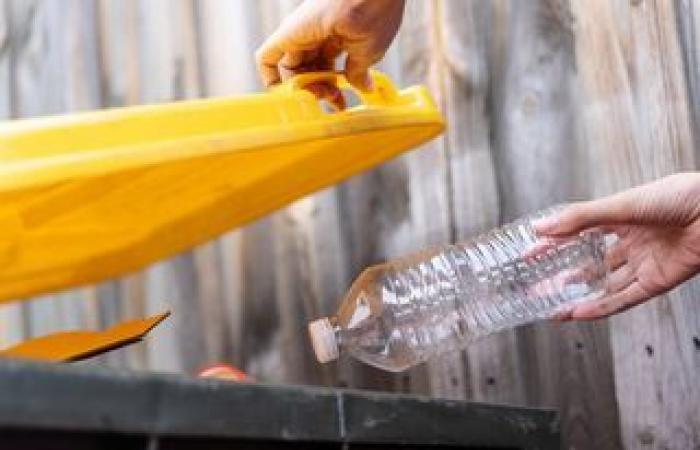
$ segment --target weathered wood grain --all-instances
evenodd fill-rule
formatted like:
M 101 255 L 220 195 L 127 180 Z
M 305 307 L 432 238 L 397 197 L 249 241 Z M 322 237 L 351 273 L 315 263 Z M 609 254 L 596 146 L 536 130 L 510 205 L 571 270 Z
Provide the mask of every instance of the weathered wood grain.
M 689 100 L 692 106 L 692 123 L 694 128 L 695 142 L 695 149 L 696 161 L 700 156 L 700 3 L 696 0 L 676 0 L 676 14 L 678 30 L 681 40 L 680 40 L 685 71 L 685 75 L 687 80 Z
M 13 39 L 10 28 L 11 23 L 10 12 L 10 2 L 3 2 L 0 6 L 0 117 L 8 119 L 11 115 L 11 100 L 12 96 L 11 81 L 11 73 L 10 69 L 11 63 L 11 47 L 13 43 Z
M 230 361 L 240 365 L 240 354 L 235 352 L 241 345 L 243 316 L 239 314 L 229 314 L 231 308 L 237 308 L 242 300 L 240 289 L 241 264 L 231 265 L 231 257 L 240 254 L 239 231 L 233 233 L 198 249 L 195 255 L 195 264 L 200 287 L 195 300 L 201 312 L 203 329 L 199 331 L 204 337 L 207 352 L 203 364 L 208 365 L 224 361 Z M 208 2 L 192 3 L 196 21 L 196 33 L 193 38 L 198 56 L 200 92 L 205 96 L 217 96 L 243 92 L 251 89 L 251 82 L 244 77 L 251 75 L 246 70 L 236 70 L 235 55 L 251 51 L 248 43 L 256 23 L 251 19 L 247 2 Z M 235 284 L 226 284 L 226 278 L 239 281 Z
M 494 73 L 494 134 L 503 220 L 507 221 L 547 206 L 587 196 L 585 170 L 581 171 L 582 153 L 575 107 L 575 68 L 571 14 L 566 3 L 555 0 L 533 2 L 514 2 L 511 6 L 506 34 L 506 44 L 502 53 L 494 52 L 499 70 Z M 528 404 L 554 406 L 560 408 L 565 448 L 620 448 L 620 442 L 611 356 L 606 325 L 579 324 L 557 325 L 550 322 L 521 328 L 517 333 L 517 341 L 519 368 Z
M 691 114 L 682 67 L 680 38 L 674 25 L 675 12 L 673 2 L 648 2 L 638 3 L 594 1 L 590 2 L 572 2 L 576 24 L 577 62 L 581 74 L 583 97 L 580 103 L 595 178 L 590 181 L 598 195 L 677 171 L 695 168 L 693 143 L 690 126 Z M 694 382 L 698 368 L 693 339 L 698 333 L 697 308 L 683 292 L 695 289 L 695 281 L 686 287 L 610 320 L 617 396 L 624 447 L 629 448 L 694 448 L 698 446 L 698 385 Z
M 11 101 L 12 116 L 27 117 L 96 108 L 100 106 L 99 81 L 99 71 L 95 14 L 95 5 L 93 1 L 72 0 L 60 5 L 55 3 L 37 1 L 21 2 L 17 1 L 5 2 L 6 11 L 10 11 L 13 34 L 10 49 L 11 58 L 9 70 L 12 90 Z M 26 336 L 36 336 L 59 330 L 96 325 L 96 316 L 90 316 L 90 297 L 85 290 L 76 290 L 55 295 L 38 298 L 23 306 L 25 319 L 24 330 Z M 74 23 L 73 27 L 66 27 L 65 23 Z
M 606 323 L 558 326 L 546 324 L 497 336 L 399 376 L 384 374 L 345 357 L 335 365 L 319 366 L 312 356 L 305 329 L 308 320 L 332 313 L 352 280 L 365 266 L 430 245 L 465 239 L 496 224 L 555 202 L 611 192 L 679 170 L 694 170 L 700 150 L 700 6 L 696 0 L 657 1 L 551 0 L 516 2 L 511 0 L 409 1 L 401 35 L 381 66 L 401 85 L 428 84 L 449 122 L 445 136 L 368 173 L 294 203 L 290 207 L 184 255 L 127 278 L 17 306 L 0 308 L 0 343 L 71 326 L 99 326 L 172 307 L 174 316 L 143 343 L 100 359 L 101 364 L 190 373 L 213 361 L 233 362 L 263 381 L 325 384 L 427 393 L 437 396 L 560 407 L 565 446 L 579 448 L 694 448 L 700 444 L 700 396 L 694 377 L 700 366 L 700 313 L 692 307 L 700 289 L 695 281 L 657 301 Z M 223 2 L 216 0 L 5 0 L 0 3 L 0 117 L 51 114 L 70 110 L 247 92 L 260 89 L 251 52 L 300 1 Z
M 357 274 L 362 266 L 377 261 L 370 254 L 376 241 L 374 234 L 366 232 L 371 225 L 363 224 L 366 208 L 377 189 L 371 182 L 375 177 L 368 175 L 348 182 L 336 189 L 330 189 L 296 202 L 284 210 L 273 215 L 271 228 L 266 230 L 273 236 L 274 256 L 266 270 L 274 272 L 274 285 L 279 321 L 279 333 L 271 344 L 271 349 L 277 352 L 277 357 L 267 361 L 281 361 L 283 365 L 274 379 L 296 382 L 308 382 L 312 380 L 326 384 L 339 384 L 356 387 L 380 387 L 392 382 L 393 377 L 381 374 L 354 361 L 344 360 L 334 365 L 320 367 L 313 357 L 306 332 L 307 321 L 335 312 L 343 292 L 348 288 L 351 277 Z M 298 1 L 263 2 L 260 9 L 262 29 L 266 35 L 274 29 L 282 18 L 298 5 Z M 269 299 L 250 297 L 245 302 L 264 302 Z M 250 278 L 260 284 L 263 280 L 258 273 Z M 262 308 L 251 304 L 251 308 Z M 261 43 L 263 36 L 255 44 Z
M 102 107 L 114 107 L 137 104 L 140 96 L 139 64 L 138 5 L 136 0 L 100 0 L 98 4 L 99 46 Z M 145 317 L 147 313 L 146 294 L 146 280 L 143 271 L 110 283 L 106 283 L 98 289 L 100 296 L 95 296 L 93 304 L 102 312 L 101 319 L 102 325 L 110 324 L 123 319 Z M 139 343 L 106 355 L 101 358 L 105 364 L 118 364 L 137 369 L 149 368 L 148 347 L 145 343 Z
M 453 124 L 444 136 L 449 165 L 449 193 L 452 205 L 452 239 L 460 241 L 498 225 L 501 214 L 499 201 L 502 194 L 498 192 L 495 148 L 492 141 L 495 125 L 489 102 L 492 95 L 491 77 L 495 77 L 489 56 L 490 37 L 488 31 L 494 16 L 491 4 L 484 2 L 438 2 L 438 23 L 445 27 L 439 36 L 441 45 L 438 50 L 444 86 L 444 104 L 447 122 Z M 514 331 L 508 331 L 487 338 L 470 346 L 467 351 L 470 392 L 474 399 L 496 402 L 524 403 L 525 399 Z
M 278 335 L 280 318 L 276 301 L 274 278 L 276 267 L 273 252 L 272 219 L 266 218 L 223 237 L 220 242 L 220 251 L 222 256 L 223 294 L 223 307 L 229 312 L 226 333 L 225 351 L 220 357 L 229 357 L 256 378 L 272 381 L 283 379 L 279 365 L 280 351 L 274 340 Z M 200 3 L 200 27 L 208 29 L 202 36 L 201 45 L 203 60 L 204 88 L 208 95 L 227 95 L 254 91 L 260 89 L 252 58 L 255 47 L 262 39 L 261 20 L 261 4 L 254 2 L 211 2 Z
M 0 119 L 5 119 L 12 116 L 12 99 L 13 95 L 12 70 L 14 52 L 13 48 L 16 43 L 13 19 L 10 9 L 11 3 L 6 1 L 0 4 Z M 19 304 L 5 304 L 0 309 L 0 347 L 10 346 L 24 339 L 24 326 L 23 307 Z
M 266 276 L 273 284 L 274 298 L 247 298 L 247 302 L 271 301 L 274 303 L 264 303 L 258 312 L 273 305 L 278 312 L 278 323 L 277 334 L 269 343 L 277 357 L 273 359 L 279 366 L 273 379 L 277 381 L 286 380 L 302 384 L 306 378 L 317 383 L 321 382 L 321 372 L 308 345 L 305 326 L 318 309 L 319 295 L 317 288 L 317 273 L 313 264 L 314 250 L 310 242 L 310 236 L 313 232 L 314 219 L 312 215 L 316 207 L 316 198 L 310 197 L 298 201 L 273 215 L 271 225 L 265 229 L 272 235 L 272 256 Z M 296 0 L 287 0 L 274 5 L 270 2 L 262 6 L 260 19 L 264 36 L 259 37 L 258 44 L 290 13 L 302 2 Z M 249 272 L 250 280 L 258 278 L 255 273 Z M 256 251 L 255 247 L 251 246 L 249 251 Z M 287 261 L 296 261 L 288 265 Z
M 193 2 L 186 0 L 171 1 L 163 0 L 152 1 L 146 0 L 138 2 L 139 70 L 139 98 L 142 103 L 153 103 L 199 96 L 200 92 L 197 54 L 195 44 L 195 28 Z M 149 356 L 153 365 L 161 370 L 173 370 L 193 373 L 206 361 L 206 343 L 202 330 L 205 326 L 198 300 L 199 279 L 194 260 L 194 254 L 190 252 L 179 256 L 170 262 L 157 265 L 148 273 L 147 292 L 147 307 L 149 311 L 171 308 L 174 312 L 171 319 L 155 330 L 157 337 L 149 340 Z
M 406 187 L 402 195 L 407 196 L 408 203 L 406 208 L 401 210 L 403 217 L 395 217 L 391 226 L 400 229 L 405 227 L 410 240 L 404 243 L 403 253 L 418 250 L 423 247 L 450 241 L 452 236 L 449 173 L 449 164 L 444 142 L 436 140 L 422 146 L 403 158 L 406 165 Z M 438 30 L 434 29 L 438 4 L 431 2 L 408 2 L 403 25 L 400 36 L 401 80 L 404 85 L 419 83 L 428 84 L 439 105 L 443 106 L 444 96 L 439 62 L 436 51 L 439 47 Z M 445 397 L 464 398 L 466 381 L 462 353 L 456 353 L 439 359 L 414 370 L 407 382 L 415 388 L 426 390 L 432 394 Z

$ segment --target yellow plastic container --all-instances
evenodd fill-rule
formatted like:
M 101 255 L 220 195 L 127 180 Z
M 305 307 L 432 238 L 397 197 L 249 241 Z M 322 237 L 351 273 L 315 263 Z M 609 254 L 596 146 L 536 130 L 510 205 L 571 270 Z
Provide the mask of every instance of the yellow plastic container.
M 55 117 L 13 121 L 0 124 L 0 302 L 115 277 L 187 249 L 282 206 L 295 199 L 374 166 L 439 134 L 443 128 L 442 118 L 424 87 L 414 87 L 398 91 L 387 77 L 375 71 L 373 92 L 358 93 L 363 105 L 339 112 L 327 114 L 305 86 L 320 79 L 350 88 L 342 76 L 334 73 L 303 74 L 265 93 L 228 98 L 197 100 L 160 105 L 123 108 Z

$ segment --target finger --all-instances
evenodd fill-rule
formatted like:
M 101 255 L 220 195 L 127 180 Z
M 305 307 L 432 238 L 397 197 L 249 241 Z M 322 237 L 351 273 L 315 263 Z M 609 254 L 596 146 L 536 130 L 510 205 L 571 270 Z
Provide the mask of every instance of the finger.
M 314 83 L 308 87 L 314 91 L 319 99 L 322 99 L 329 103 L 332 108 L 337 111 L 345 109 L 345 100 L 340 90 L 335 84 L 327 82 Z M 309 70 L 318 71 L 327 71 L 331 69 L 334 64 L 332 60 L 327 59 L 327 55 L 334 54 L 325 47 L 319 50 L 307 51 L 304 58 L 304 67 Z
M 301 51 L 289 51 L 285 53 L 281 59 L 280 58 L 279 65 L 280 67 L 289 71 L 293 71 L 300 68 L 304 62 L 305 52 Z
M 628 250 L 629 250 L 627 242 L 620 241 L 613 245 L 605 251 L 604 261 L 606 266 L 609 270 L 614 270 L 618 268 L 627 262 L 628 256 Z
M 367 91 L 373 88 L 371 79 L 368 71 L 371 65 L 378 59 L 372 58 L 368 55 L 364 53 L 348 53 L 345 65 L 345 76 L 350 84 L 363 91 Z
M 631 284 L 636 281 L 636 272 L 629 264 L 625 264 L 608 274 L 606 282 L 606 295 L 610 295 L 614 293 L 620 292 L 625 289 Z
M 306 89 L 314 94 L 319 100 L 325 98 L 328 94 L 329 88 L 327 84 L 328 83 L 318 82 L 316 83 L 312 83 L 305 86 L 305 90 Z
M 304 22 L 303 18 L 308 14 L 307 9 L 313 7 L 307 3 L 302 3 L 293 13 L 285 18 L 276 30 L 265 41 L 255 53 L 257 68 L 263 83 L 268 87 L 281 81 L 281 76 L 279 70 L 279 64 L 285 53 L 307 50 L 315 46 L 315 42 L 311 41 L 307 42 L 300 38 L 299 31 L 299 24 Z
M 318 60 L 319 58 L 320 65 L 319 70 L 330 71 L 335 70 L 335 62 L 337 58 L 341 53 L 341 49 L 337 41 L 331 39 L 326 42 L 322 48 Z M 336 110 L 344 110 L 346 107 L 345 99 L 340 89 L 335 84 L 328 84 L 329 89 L 326 97 L 325 97 Z
M 278 68 L 280 79 L 280 81 L 285 81 L 297 74 L 309 71 L 304 67 L 303 58 L 303 52 L 287 52 L 280 61 Z
M 334 39 L 329 39 L 323 46 L 321 50 L 321 58 L 325 64 L 324 70 L 335 70 L 335 65 L 336 59 L 338 58 L 342 51 L 340 44 Z
M 302 57 L 303 65 L 308 69 L 306 70 L 312 71 L 321 70 L 322 62 L 319 57 L 320 53 L 320 49 L 316 48 L 317 49 L 310 49 L 303 52 Z
M 286 52 L 284 56 L 280 61 L 279 66 L 281 78 L 283 81 L 288 79 L 297 74 L 317 71 L 319 51 L 314 49 L 304 51 L 298 50 Z
M 607 294 L 618 292 L 624 289 L 636 280 L 636 275 L 634 270 L 627 263 L 627 250 L 629 243 L 626 241 L 614 244 L 606 253 L 606 262 L 607 269 L 611 271 L 606 278 L 606 290 Z M 600 279 L 601 275 L 598 264 L 590 262 L 573 271 L 563 273 L 564 277 L 563 284 L 587 282 Z M 550 319 L 560 321 L 568 321 L 573 319 L 573 312 L 576 306 L 564 304 L 560 306 L 554 313 Z
M 607 275 L 605 273 L 601 268 L 599 263 L 594 260 L 588 260 L 577 267 L 561 271 L 556 277 L 561 290 L 563 290 L 572 285 L 579 285 L 583 283 L 592 286 Z
M 307 85 L 305 88 L 313 93 L 318 99 L 327 101 L 332 106 L 335 111 L 344 110 L 346 106 L 344 98 L 341 91 L 334 85 L 322 82 L 318 82 Z
M 599 299 L 577 305 L 572 312 L 571 316 L 573 320 L 593 320 L 606 317 L 623 311 L 639 304 L 647 300 L 651 297 L 638 281 L 635 281 L 619 292 L 607 295 Z
M 278 65 L 284 54 L 283 50 L 274 43 L 274 41 L 268 40 L 257 50 L 255 56 L 257 68 L 264 86 L 268 87 L 281 81 L 281 78 Z
M 311 92 L 320 100 L 324 100 L 336 111 L 343 111 L 346 107 L 346 103 L 341 91 L 334 85 L 322 82 L 316 82 L 304 87 Z
M 303 42 L 299 40 L 295 34 L 295 25 L 296 21 L 289 16 L 272 35 L 260 46 L 255 55 L 257 67 L 263 82 L 268 87 L 281 81 L 282 79 L 279 68 L 281 60 L 287 55 L 290 60 L 285 64 L 291 67 L 295 67 L 298 65 L 294 60 L 299 58 L 299 53 L 314 48 L 314 42 Z M 298 9 L 294 14 L 298 14 Z
M 635 212 L 633 191 L 626 191 L 621 193 L 595 200 L 573 203 L 565 206 L 559 211 L 555 213 L 534 221 L 533 225 L 538 233 L 545 235 L 571 235 L 593 227 L 604 227 L 609 229 L 610 226 L 627 224 L 633 221 Z
M 346 107 L 346 102 L 345 98 L 342 93 L 342 92 L 337 86 L 331 85 L 327 95 L 325 98 L 337 111 L 343 111 Z
M 539 238 L 530 244 L 523 252 L 522 257 L 525 259 L 531 259 L 545 255 L 567 242 L 571 238 L 547 237 Z
M 633 227 L 629 225 L 619 225 L 617 226 L 608 226 L 604 228 L 608 231 L 604 233 L 614 235 L 618 241 L 626 238 L 630 233 Z

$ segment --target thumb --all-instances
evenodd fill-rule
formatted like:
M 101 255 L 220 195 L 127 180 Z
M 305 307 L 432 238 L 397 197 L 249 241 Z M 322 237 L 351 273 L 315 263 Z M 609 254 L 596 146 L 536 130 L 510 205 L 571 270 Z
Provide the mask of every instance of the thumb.
M 537 232 L 542 235 L 559 236 L 572 235 L 590 228 L 624 224 L 635 221 L 635 209 L 634 202 L 628 192 L 625 192 L 595 200 L 572 203 L 564 206 L 556 212 L 541 219 L 536 220 L 533 225 Z
M 370 90 L 373 88 L 370 76 L 368 70 L 375 60 L 364 53 L 348 53 L 345 65 L 345 75 L 349 83 L 356 87 L 358 89 L 365 91 Z

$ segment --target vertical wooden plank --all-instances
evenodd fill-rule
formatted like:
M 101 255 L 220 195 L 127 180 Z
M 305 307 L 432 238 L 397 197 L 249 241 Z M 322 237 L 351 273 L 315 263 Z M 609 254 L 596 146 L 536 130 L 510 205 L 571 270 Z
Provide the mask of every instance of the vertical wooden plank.
M 274 234 L 273 249 L 273 260 L 275 261 L 274 288 L 277 304 L 279 330 L 273 344 L 279 351 L 278 360 L 282 370 L 280 380 L 296 383 L 308 382 L 330 384 L 333 377 L 328 374 L 328 367 L 322 367 L 316 362 L 308 342 L 306 331 L 306 323 L 320 314 L 322 300 L 318 282 L 324 275 L 323 269 L 319 272 L 315 266 L 315 249 L 313 244 L 315 223 L 315 214 L 319 205 L 319 195 L 313 195 L 296 202 L 285 209 L 273 215 L 270 231 Z M 301 2 L 297 0 L 275 1 L 261 6 L 262 35 L 260 42 L 276 28 L 281 20 L 295 9 Z M 332 206 L 335 201 L 333 192 L 326 199 L 326 206 Z
M 67 111 L 79 111 L 99 108 L 101 104 L 101 91 L 99 71 L 99 58 L 98 49 L 99 37 L 96 19 L 96 2 L 92 0 L 72 0 L 63 6 L 60 13 L 55 9 L 48 14 L 58 20 L 51 20 L 49 36 L 66 35 L 58 42 L 62 42 L 62 48 L 56 49 L 60 52 L 61 66 L 52 69 L 65 72 L 65 86 L 61 88 L 64 103 L 61 108 Z M 57 294 L 50 300 L 57 304 L 56 312 L 61 329 L 73 329 L 94 326 L 94 321 L 86 314 L 89 309 L 84 305 L 91 302 L 88 288 L 74 290 Z M 66 22 L 75 26 L 65 27 Z M 56 89 L 55 85 L 50 89 Z
M 310 314 L 307 320 L 315 316 L 331 314 L 335 312 L 342 297 L 352 281 L 365 267 L 400 255 L 415 249 L 410 238 L 410 217 L 408 203 L 408 174 L 405 160 L 400 158 L 368 172 L 354 177 L 335 188 L 328 189 L 313 196 L 313 206 L 305 204 L 293 210 L 292 217 L 303 236 L 302 241 L 307 243 L 304 258 L 308 262 L 309 284 L 315 300 L 306 307 Z M 389 390 L 399 389 L 410 390 L 410 375 L 398 376 L 377 370 L 344 356 L 337 365 L 335 372 L 330 373 L 323 368 L 322 376 L 325 384 L 335 380 L 337 384 L 354 387 Z M 397 42 L 388 51 L 379 67 L 394 77 L 398 83 L 401 79 L 398 46 Z
M 224 4 L 215 0 L 202 0 L 197 3 L 199 14 L 200 49 L 202 61 L 203 87 L 208 95 L 228 95 L 253 91 L 259 87 L 253 56 L 256 44 L 264 37 L 261 32 L 260 5 L 235 2 Z
M 453 240 L 463 240 L 497 225 L 500 219 L 499 197 L 509 196 L 510 192 L 498 192 L 493 144 L 491 140 L 493 122 L 489 115 L 490 79 L 495 76 L 489 60 L 490 42 L 501 37 L 489 35 L 490 24 L 494 21 L 493 5 L 481 2 L 459 3 L 444 2 L 439 13 L 440 22 L 444 27 L 439 40 L 447 120 L 451 124 L 459 124 L 448 129 L 445 140 L 450 165 L 449 182 L 453 220 Z M 490 337 L 469 347 L 467 357 L 469 373 L 467 391 L 471 398 L 486 401 L 522 404 L 524 400 L 524 390 L 514 331 L 507 331 Z
M 275 214 L 274 221 L 275 236 L 274 247 L 274 259 L 279 262 L 275 271 L 275 280 L 277 303 L 279 318 L 279 337 L 274 345 L 280 346 L 283 375 L 283 380 L 294 383 L 310 382 L 317 384 L 322 383 L 322 368 L 315 360 L 309 347 L 305 330 L 306 323 L 312 318 L 318 316 L 317 306 L 320 299 L 316 283 L 318 274 L 313 269 L 313 250 L 309 236 L 313 221 L 312 212 L 315 207 L 315 197 L 309 197 L 297 201 L 285 210 Z
M 139 86 L 138 29 L 137 18 L 138 10 L 136 0 L 101 0 L 98 4 L 98 18 L 100 33 L 100 54 L 103 107 L 112 107 L 136 104 L 139 100 Z M 122 320 L 146 316 L 145 274 L 140 272 L 123 279 L 105 283 L 97 288 L 96 299 L 100 305 L 100 315 L 103 326 Z M 144 369 L 148 367 L 147 344 L 143 342 L 129 346 L 116 352 L 111 352 L 100 359 L 106 365 L 121 365 L 134 369 Z
M 583 92 L 582 114 L 585 124 L 597 194 L 610 192 L 678 170 L 696 168 L 690 125 L 690 111 L 674 9 L 673 2 L 614 3 L 593 1 L 572 3 L 575 20 L 577 65 L 580 69 Z M 700 390 L 695 380 L 698 369 L 697 349 L 693 340 L 700 328 L 697 309 L 688 294 L 697 291 L 697 280 L 684 287 L 611 320 L 611 339 L 615 363 L 615 377 L 624 447 L 629 448 L 651 447 L 660 448 L 694 448 L 699 445 L 700 415 L 698 409 Z
M 275 340 L 280 356 L 272 361 L 281 360 L 285 373 L 279 376 L 284 380 L 295 382 L 303 381 L 371 388 L 393 388 L 395 377 L 365 366 L 349 358 L 343 358 L 336 366 L 320 366 L 313 357 L 305 330 L 308 320 L 334 313 L 342 295 L 349 286 L 351 275 L 355 275 L 365 266 L 383 258 L 380 244 L 386 235 L 373 218 L 384 214 L 380 198 L 387 195 L 381 192 L 378 171 L 366 176 L 357 177 L 336 189 L 329 189 L 294 203 L 288 208 L 274 215 L 272 232 L 274 233 L 275 291 L 278 306 L 279 332 Z M 280 19 L 298 5 L 298 1 L 262 2 L 261 8 L 263 31 L 260 41 L 278 25 Z
M 15 50 L 14 87 L 15 109 L 17 116 L 23 117 L 62 112 L 61 89 L 47 89 L 51 84 L 64 86 L 65 75 L 61 70 L 51 71 L 52 67 L 60 68 L 60 57 L 61 35 L 55 36 L 50 41 L 47 35 L 51 19 L 48 9 L 50 5 L 38 1 L 28 2 L 14 1 L 10 3 L 11 19 L 16 33 L 13 37 Z M 56 78 L 51 78 L 52 71 Z M 36 95 L 40 92 L 47 95 Z M 53 19 L 58 20 L 60 16 Z
M 101 83 L 99 71 L 99 35 L 95 0 L 71 0 L 59 8 L 57 4 L 41 5 L 46 8 L 46 34 L 44 38 L 50 42 L 46 51 L 52 55 L 52 64 L 47 68 L 45 89 L 56 91 L 55 103 L 47 108 L 56 108 L 56 112 L 87 110 L 101 107 Z M 45 302 L 53 323 L 59 329 L 73 329 L 97 326 L 97 316 L 92 315 L 94 298 L 90 294 L 91 288 L 85 288 L 60 293 L 38 301 Z M 38 316 L 31 320 L 37 326 L 38 334 L 46 333 Z M 60 84 L 54 84 L 52 80 L 59 80 Z
M 51 67 L 59 65 L 57 59 L 60 51 L 45 48 L 46 45 L 56 45 L 60 42 L 56 38 L 49 44 L 46 36 L 49 18 L 45 6 L 35 2 L 10 2 L 11 21 L 16 32 L 13 83 L 11 88 L 13 92 L 15 116 L 20 117 L 32 116 L 49 112 L 58 113 L 62 108 L 57 88 L 48 93 L 46 87 L 50 81 Z M 22 305 L 27 322 L 26 336 L 30 337 L 60 329 L 60 325 L 56 319 L 57 313 L 56 305 L 51 298 L 42 298 Z M 53 81 L 62 86 L 60 77 Z M 46 97 L 35 93 L 46 92 Z
M 397 171 L 396 176 L 408 177 L 403 190 L 388 192 L 394 196 L 404 196 L 408 202 L 394 212 L 389 223 L 399 231 L 407 226 L 409 242 L 403 242 L 400 247 L 401 253 L 412 251 L 434 244 L 443 244 L 454 238 L 453 231 L 449 158 L 445 140 L 441 138 L 425 145 L 403 158 L 405 162 L 404 175 Z M 402 74 L 401 81 L 404 85 L 417 84 L 428 84 L 439 105 L 445 110 L 446 93 L 444 84 L 441 46 L 442 41 L 439 4 L 435 2 L 407 2 L 399 49 Z M 425 366 L 415 370 L 408 381 L 416 391 L 426 389 L 433 395 L 462 399 L 466 393 L 463 354 L 457 353 L 432 361 Z
M 447 193 L 445 187 L 445 164 L 444 155 L 435 140 L 420 147 L 412 153 L 401 158 L 406 166 L 406 189 L 408 204 L 407 219 L 399 226 L 405 229 L 407 235 L 404 242 L 400 243 L 403 252 L 416 251 L 427 245 L 444 242 L 448 235 Z M 428 43 L 432 24 L 427 20 L 428 2 L 407 2 L 402 26 L 398 38 L 398 45 L 400 76 L 399 81 L 403 86 L 417 83 L 426 84 L 430 76 L 432 68 Z M 426 364 L 412 370 L 407 381 L 412 391 L 430 395 L 435 390 L 433 374 L 439 371 L 439 364 Z M 464 380 L 458 375 L 456 385 Z M 431 86 L 431 90 L 434 96 L 436 92 Z
M 647 5 L 629 5 L 624 2 L 618 10 L 630 18 L 630 34 L 634 39 L 628 37 L 625 41 L 626 52 L 630 58 L 633 92 L 637 105 L 650 105 L 649 109 L 637 107 L 635 111 L 637 119 L 637 133 L 642 142 L 639 147 L 641 151 L 642 173 L 645 179 L 660 177 L 679 170 L 695 169 L 690 113 L 692 102 L 688 97 L 688 86 L 681 52 L 679 31 L 676 26 L 675 17 L 675 7 L 673 2 L 652 2 Z
M 273 255 L 271 234 L 272 226 L 270 218 L 265 218 L 240 230 L 233 231 L 220 240 L 222 287 L 222 312 L 226 313 L 222 356 L 231 360 L 258 379 L 276 380 L 281 372 L 278 362 L 281 357 L 273 341 L 278 331 L 278 316 L 274 288 L 273 275 L 276 264 Z M 204 1 L 199 4 L 201 37 L 200 42 L 203 59 L 204 88 L 208 95 L 223 95 L 238 94 L 257 90 L 259 86 L 252 56 L 256 45 L 262 37 L 260 31 L 260 5 L 256 2 L 230 2 Z M 211 321 L 221 320 L 212 316 Z
M 100 105 L 100 87 L 98 71 L 97 36 L 95 17 L 95 3 L 91 0 L 72 0 L 61 5 L 53 2 L 10 2 L 9 7 L 12 12 L 14 57 L 15 63 L 12 71 L 14 110 L 17 116 L 25 117 L 94 108 Z M 39 335 L 58 330 L 93 325 L 84 314 L 85 308 L 81 303 L 89 300 L 84 291 L 77 290 L 50 296 L 45 296 L 26 305 L 29 334 Z
M 12 79 L 13 49 L 15 41 L 12 25 L 11 4 L 7 0 L 0 4 L 0 120 L 9 119 L 12 114 Z M 0 348 L 17 343 L 24 338 L 23 315 L 22 304 L 5 304 L 0 307 Z
M 65 110 L 70 111 L 89 110 L 99 108 L 101 104 L 101 82 L 99 74 L 99 45 L 100 39 L 97 18 L 98 18 L 96 0 L 70 0 L 49 15 L 55 16 L 59 19 L 52 22 L 52 34 L 66 33 L 62 57 L 64 61 L 61 69 L 65 70 L 66 86 L 62 93 L 65 99 Z M 75 24 L 66 30 L 66 22 Z M 61 18 L 61 13 L 67 15 Z
M 696 0 L 679 0 L 676 5 L 676 15 L 678 19 L 683 61 L 685 65 L 689 96 L 689 101 L 692 106 L 691 123 L 693 127 L 695 151 L 695 162 L 694 169 L 697 170 L 700 163 L 700 3 Z M 693 345 L 683 345 L 680 349 L 680 354 L 685 364 L 696 371 L 700 364 L 700 314 L 687 314 L 687 309 L 678 314 L 674 314 L 676 321 L 675 331 L 680 335 L 681 342 L 685 338 L 686 344 L 689 338 Z M 688 307 L 695 305 L 700 293 L 700 283 L 696 280 L 682 286 L 675 291 L 676 298 L 681 300 Z M 696 406 L 689 411 L 694 430 L 693 443 L 696 447 L 700 446 L 700 435 L 698 423 L 700 422 L 700 403 L 697 385 L 694 386 L 695 398 L 687 401 Z M 675 301 L 672 296 L 671 302 Z
M 578 146 L 575 100 L 573 80 L 575 73 L 570 11 L 565 3 L 555 0 L 532 2 L 513 2 L 510 9 L 504 49 L 495 56 L 494 65 L 500 68 L 491 75 L 494 84 L 493 109 L 495 114 L 493 122 L 501 202 L 501 212 L 504 222 L 551 205 L 587 195 L 579 190 L 583 184 Z M 561 412 L 565 448 L 618 448 L 620 444 L 611 355 L 606 327 L 592 324 L 573 324 L 561 327 L 550 322 L 519 329 L 516 334 L 520 368 L 527 404 L 558 407 Z
M 138 103 L 140 90 L 139 69 L 139 62 L 138 5 L 137 0 L 100 0 L 98 6 L 99 13 L 101 68 L 103 80 L 103 94 L 105 107 L 130 105 Z
M 494 126 L 503 220 L 510 220 L 551 204 L 568 200 L 575 192 L 577 148 L 574 144 L 576 131 L 569 83 L 574 71 L 573 48 L 570 13 L 565 5 L 556 0 L 545 0 L 525 3 L 513 3 L 508 15 L 509 25 L 506 31 L 507 43 L 503 53 L 497 56 L 501 61 L 499 71 L 493 74 L 495 115 Z
M 397 241 L 392 235 L 406 227 L 409 216 L 408 211 L 408 197 L 405 167 L 403 161 L 392 161 L 366 173 L 354 177 L 338 186 L 336 191 L 337 199 L 340 244 L 344 250 L 344 266 L 348 280 L 342 289 L 348 289 L 351 282 L 369 265 L 376 264 L 411 250 L 405 242 Z M 372 389 L 393 390 L 397 388 L 401 377 L 378 370 L 355 361 L 345 361 L 346 380 L 354 387 Z M 393 242 L 398 245 L 390 252 L 388 246 Z M 341 296 L 336 296 L 334 310 L 338 305 Z M 321 266 L 320 278 L 325 275 Z
M 162 0 L 154 1 L 139 1 L 139 23 L 138 33 L 140 41 L 139 63 L 140 69 L 140 101 L 150 103 L 194 97 L 199 95 L 199 64 L 196 53 L 195 26 L 193 2 L 187 0 L 169 1 Z M 187 252 L 166 263 L 159 264 L 149 271 L 147 278 L 147 299 L 149 312 L 172 308 L 173 314 L 172 319 L 158 329 L 149 341 L 149 356 L 153 368 L 163 370 L 194 372 L 203 364 L 207 357 L 203 318 L 199 302 L 199 277 L 195 266 L 194 253 Z
M 696 158 L 700 157 L 700 2 L 693 0 L 676 0 L 676 18 L 680 39 L 685 72 L 692 109 L 692 123 L 694 127 L 695 143 L 695 150 Z
M 314 296 L 307 320 L 335 313 L 343 296 L 351 281 L 347 258 L 347 243 L 343 239 L 342 229 L 343 225 L 337 189 L 330 188 L 314 195 L 313 210 L 306 211 L 307 228 L 305 232 L 305 241 L 308 245 L 311 288 Z M 316 369 L 320 372 L 319 378 L 323 384 L 357 387 L 363 385 L 363 380 L 358 377 L 358 363 L 349 359 L 347 355 L 334 367 L 316 365 Z M 301 343 L 308 348 L 309 341 Z M 302 338 L 307 339 L 305 331 Z
M 13 45 L 10 28 L 10 3 L 6 1 L 0 4 L 0 118 L 5 119 L 11 117 L 11 100 L 12 96 L 11 89 L 10 69 L 11 61 L 10 56 L 12 44 Z
M 378 186 L 384 193 L 386 205 L 381 208 L 386 210 L 383 218 L 378 221 L 382 231 L 381 242 L 382 251 L 385 259 L 392 259 L 418 250 L 415 233 L 417 232 L 412 226 L 409 161 L 417 149 L 409 149 L 409 153 L 387 162 L 379 169 L 380 175 Z M 404 59 L 402 55 L 402 48 L 404 40 L 401 36 L 403 32 L 401 28 L 398 35 L 378 65 L 379 69 L 391 76 L 397 86 L 404 87 L 408 84 L 404 79 Z M 396 377 L 393 381 L 392 389 L 403 392 L 409 392 L 425 395 L 430 394 L 429 374 L 427 365 L 420 365 Z M 457 371 L 461 370 L 461 364 L 456 364 Z M 410 21 L 405 14 L 404 21 Z M 460 372 L 458 379 L 463 379 Z

